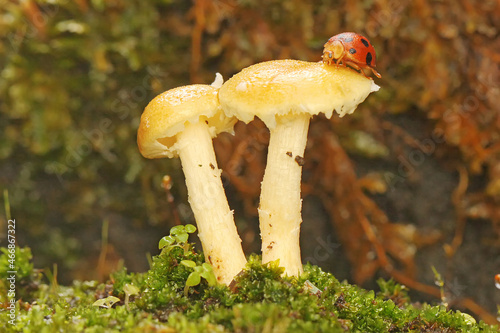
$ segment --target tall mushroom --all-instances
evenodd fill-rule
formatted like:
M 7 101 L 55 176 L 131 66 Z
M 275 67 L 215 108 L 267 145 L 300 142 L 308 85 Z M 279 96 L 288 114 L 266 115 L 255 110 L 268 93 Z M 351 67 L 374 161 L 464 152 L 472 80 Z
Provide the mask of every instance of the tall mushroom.
M 292 60 L 279 60 L 260 63 L 246 68 L 224 83 L 219 92 L 219 100 L 227 116 L 235 116 L 248 124 L 256 115 L 262 120 L 270 130 L 267 165 L 262 183 L 259 210 L 259 216 L 262 241 L 262 259 L 264 263 L 278 259 L 286 274 L 296 276 L 303 272 L 299 243 L 302 202 L 300 192 L 302 166 L 310 118 L 322 112 L 330 119 L 334 109 L 341 117 L 352 112 L 371 92 L 380 89 L 372 80 L 348 68 L 331 65 Z
M 212 265 L 218 282 L 228 284 L 244 268 L 246 261 L 234 221 L 233 214 L 229 207 L 222 184 L 212 143 L 212 138 L 221 132 L 232 132 L 236 119 L 225 116 L 220 107 L 217 96 L 218 89 L 208 85 L 190 85 L 180 87 L 164 92 L 153 99 L 145 109 L 141 117 L 137 140 L 140 152 L 146 158 L 180 157 L 188 191 L 188 198 L 198 226 L 199 234 L 206 260 Z

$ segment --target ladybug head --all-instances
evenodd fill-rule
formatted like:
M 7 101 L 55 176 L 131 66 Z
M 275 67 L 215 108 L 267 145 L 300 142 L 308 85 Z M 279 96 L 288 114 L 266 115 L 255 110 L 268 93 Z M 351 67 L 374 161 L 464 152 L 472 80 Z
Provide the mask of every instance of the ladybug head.
M 326 64 L 331 64 L 332 62 L 337 63 L 337 61 L 343 57 L 345 49 L 344 46 L 341 41 L 337 40 L 333 40 L 331 39 L 324 45 L 323 58 L 323 62 L 328 63 Z

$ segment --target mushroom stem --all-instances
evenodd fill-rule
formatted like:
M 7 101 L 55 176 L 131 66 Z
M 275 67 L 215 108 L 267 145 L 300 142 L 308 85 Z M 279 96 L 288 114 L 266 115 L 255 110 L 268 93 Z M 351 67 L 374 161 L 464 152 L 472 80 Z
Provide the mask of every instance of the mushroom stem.
M 244 267 L 247 262 L 241 246 L 241 242 L 236 229 L 232 212 L 229 207 L 222 184 L 220 176 L 222 172 L 218 168 L 209 127 L 201 118 L 198 123 L 186 123 L 184 131 L 177 135 L 177 140 L 182 167 L 185 175 L 188 192 L 188 199 L 196 220 L 199 232 L 198 234 L 204 251 L 206 262 L 212 265 L 218 282 L 228 285 L 232 280 Z
M 300 239 L 301 209 L 302 204 L 301 195 L 301 185 L 302 163 L 305 149 L 310 118 L 310 114 L 298 114 L 282 116 L 276 116 L 276 127 L 270 130 L 270 138 L 267 163 L 261 189 L 259 212 L 260 227 L 262 240 L 262 261 L 265 263 L 279 259 L 281 267 L 285 267 L 285 274 L 292 276 L 297 276 L 303 272 L 300 250 L 299 237 Z

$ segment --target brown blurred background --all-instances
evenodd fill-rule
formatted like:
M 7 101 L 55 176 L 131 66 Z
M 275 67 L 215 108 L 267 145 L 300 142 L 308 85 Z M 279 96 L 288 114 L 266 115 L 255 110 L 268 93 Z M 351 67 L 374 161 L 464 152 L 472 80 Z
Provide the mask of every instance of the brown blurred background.
M 132 272 L 148 269 L 147 254 L 157 254 L 157 242 L 176 223 L 194 222 L 187 201 L 179 160 L 145 160 L 139 154 L 135 140 L 140 114 L 151 98 L 170 88 L 191 83 L 211 83 L 217 71 L 227 78 L 253 63 L 276 59 L 320 60 L 323 45 L 329 37 L 344 31 L 355 31 L 368 37 L 377 51 L 380 91 L 372 95 L 350 117 L 312 118 L 303 174 L 303 209 L 302 248 L 304 260 L 319 265 L 339 278 L 373 289 L 377 278 L 391 278 L 411 288 L 414 301 L 444 302 L 492 322 L 495 318 L 500 295 L 493 278 L 500 270 L 500 3 L 496 0 L 458 0 L 288 1 L 202 0 L 24 1 L 0 0 L 0 139 L 0 186 L 8 191 L 12 215 L 16 218 L 19 246 L 31 246 L 37 267 L 58 267 L 60 283 L 68 283 L 73 279 L 103 279 L 122 261 Z M 222 135 L 214 142 L 231 206 L 234 210 L 246 254 L 260 251 L 257 211 L 260 184 L 265 166 L 268 131 L 260 121 L 236 125 L 236 136 Z M 172 176 L 171 204 L 160 182 L 165 174 Z M 440 273 L 445 283 L 440 291 L 432 267 Z

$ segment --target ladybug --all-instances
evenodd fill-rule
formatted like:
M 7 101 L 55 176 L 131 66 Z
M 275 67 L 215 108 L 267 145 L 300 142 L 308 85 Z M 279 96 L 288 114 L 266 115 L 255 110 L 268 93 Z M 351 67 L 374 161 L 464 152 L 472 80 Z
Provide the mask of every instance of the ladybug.
M 329 65 L 333 63 L 344 66 L 348 65 L 360 71 L 366 76 L 363 70 L 365 68 L 369 68 L 379 79 L 381 76 L 376 70 L 376 55 L 375 50 L 367 38 L 356 33 L 350 32 L 345 32 L 331 37 L 324 46 L 323 57 L 323 62 Z

